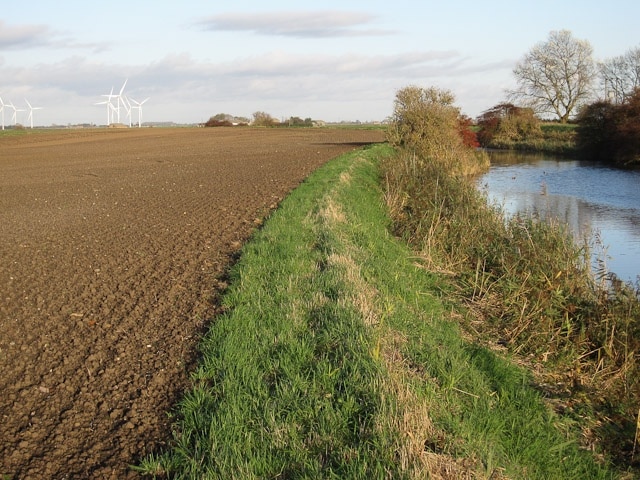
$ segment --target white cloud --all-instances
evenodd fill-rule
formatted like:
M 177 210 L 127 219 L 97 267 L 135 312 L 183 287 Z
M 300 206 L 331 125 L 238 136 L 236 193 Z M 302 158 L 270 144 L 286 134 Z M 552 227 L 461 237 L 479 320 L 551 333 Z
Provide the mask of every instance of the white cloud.
M 8 25 L 0 19 L 0 49 L 9 50 L 24 50 L 38 48 L 65 49 L 75 49 L 90 50 L 95 53 L 108 50 L 108 43 L 91 43 L 79 42 L 72 38 L 63 36 L 61 32 L 57 32 L 46 25 Z
M 360 28 L 371 23 L 376 17 L 366 13 L 343 11 L 300 11 L 296 12 L 231 13 L 226 13 L 208 17 L 195 23 L 195 25 L 205 30 L 214 31 L 247 31 L 262 35 L 284 36 L 302 38 L 315 38 L 388 35 L 395 33 L 386 29 Z
M 49 27 L 42 25 L 19 25 L 15 26 L 7 25 L 4 21 L 0 20 L 0 49 L 11 49 L 28 48 L 36 46 L 45 45 L 49 43 L 53 34 Z

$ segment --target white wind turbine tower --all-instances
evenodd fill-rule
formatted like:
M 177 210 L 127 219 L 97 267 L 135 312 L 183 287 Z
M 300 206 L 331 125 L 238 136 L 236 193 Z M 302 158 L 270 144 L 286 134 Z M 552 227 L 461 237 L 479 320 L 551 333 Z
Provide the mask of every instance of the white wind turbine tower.
M 124 96 L 121 98 L 122 104 L 126 112 L 129 119 L 129 128 L 131 128 L 132 124 L 132 106 L 127 96 Z
M 42 109 L 42 107 L 33 107 L 25 97 L 25 102 L 26 102 L 29 108 L 29 112 L 27 120 L 28 121 L 30 122 L 30 128 L 33 129 L 33 111 Z
M 95 103 L 94 105 L 107 105 L 107 116 L 106 125 L 107 127 L 110 123 L 110 104 L 109 100 L 103 100 L 105 101 Z
M 112 122 L 114 120 L 112 120 L 114 108 L 111 102 L 111 99 L 116 97 L 116 95 L 113 95 L 113 88 L 112 86 L 111 93 L 107 95 L 102 95 L 103 97 L 107 97 L 107 99 L 101 102 L 98 102 L 94 104 L 97 105 L 106 105 L 107 115 L 106 127 L 107 126 L 109 126 Z
M 0 98 L 0 111 L 2 119 L 2 130 L 6 129 L 5 128 L 4 113 L 4 109 L 5 105 L 1 97 Z
M 138 128 L 141 128 L 142 112 L 142 105 L 150 99 L 146 97 L 146 99 L 140 102 L 138 102 L 134 99 L 130 99 L 135 105 L 136 106 L 131 106 L 132 110 L 134 108 L 138 109 Z
M 126 109 L 126 105 L 125 103 L 122 95 L 126 86 L 128 79 L 126 79 L 117 96 L 117 103 L 116 108 L 117 118 L 117 122 L 120 123 L 120 103 L 122 102 Z
M 8 106 L 14 110 L 12 117 L 12 121 L 16 127 L 17 123 L 17 112 L 22 112 L 26 110 L 22 109 L 18 109 L 14 106 L 12 102 L 10 102 Z

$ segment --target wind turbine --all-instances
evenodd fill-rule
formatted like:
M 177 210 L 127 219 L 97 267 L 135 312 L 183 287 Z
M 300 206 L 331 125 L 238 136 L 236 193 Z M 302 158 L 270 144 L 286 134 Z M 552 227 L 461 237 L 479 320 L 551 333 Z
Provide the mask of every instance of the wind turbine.
M 111 117 L 110 116 L 111 105 L 109 100 L 103 100 L 105 101 L 95 103 L 94 105 L 104 105 L 106 104 L 107 111 L 107 115 L 106 126 L 109 126 Z
M 146 97 L 146 99 L 140 102 L 138 102 L 133 99 L 129 99 L 136 105 L 131 107 L 132 109 L 137 107 L 138 111 L 138 127 L 141 128 L 142 112 L 142 105 L 150 99 Z
M 132 124 L 132 106 L 127 96 L 124 96 L 120 99 L 129 119 L 129 128 L 131 128 Z
M 120 123 L 120 109 L 122 104 L 129 117 L 129 126 L 131 127 L 132 120 L 131 115 L 132 106 L 128 98 L 124 95 L 123 95 L 128 79 L 126 79 L 121 88 L 117 94 L 113 94 L 113 86 L 109 95 L 101 95 L 108 98 L 104 101 L 95 103 L 95 105 L 106 105 L 107 111 L 107 125 L 108 125 L 114 122 Z M 111 103 L 113 99 L 115 102 Z
M 2 119 L 2 130 L 6 129 L 5 128 L 4 113 L 4 109 L 5 105 L 1 97 L 0 98 L 0 111 Z
M 17 112 L 22 112 L 26 110 L 22 109 L 18 109 L 14 106 L 12 102 L 10 102 L 8 106 L 12 108 L 14 111 L 12 117 L 12 121 L 14 124 L 15 127 L 17 124 Z
M 122 95 L 126 86 L 128 79 L 126 79 L 117 96 L 117 104 L 116 108 L 117 116 L 117 122 L 120 123 L 120 103 L 122 102 L 126 109 L 126 103 L 125 105 L 123 97 Z
M 103 94 L 102 97 L 107 97 L 105 101 L 95 103 L 95 105 L 106 105 L 107 115 L 107 119 L 106 124 L 107 128 L 113 121 L 113 117 L 115 108 L 111 102 L 112 98 L 116 98 L 118 96 L 113 94 L 113 88 L 112 86 L 110 94 Z
M 30 128 L 33 129 L 33 111 L 42 109 L 42 107 L 33 107 L 25 97 L 25 102 L 26 102 L 29 108 L 29 112 L 27 120 L 28 121 L 30 122 Z

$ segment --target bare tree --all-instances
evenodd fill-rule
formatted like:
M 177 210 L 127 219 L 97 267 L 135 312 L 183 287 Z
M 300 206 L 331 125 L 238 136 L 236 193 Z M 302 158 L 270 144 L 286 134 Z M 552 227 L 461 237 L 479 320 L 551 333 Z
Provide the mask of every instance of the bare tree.
M 640 87 L 640 46 L 629 50 L 623 55 L 606 60 L 598 65 L 602 82 L 604 86 L 604 90 L 605 100 L 610 100 L 617 104 L 621 104 L 623 102 L 633 94 L 635 88 Z
M 255 126 L 272 126 L 276 124 L 277 120 L 273 118 L 270 114 L 262 111 L 258 111 L 253 114 L 253 119 L 252 124 Z
M 514 101 L 520 101 L 532 108 L 539 114 L 553 114 L 563 123 L 567 122 L 574 112 L 583 104 L 588 101 L 591 95 L 591 88 L 596 72 L 592 56 L 593 49 L 588 41 L 575 39 L 569 30 L 551 31 L 547 41 L 538 44 L 530 50 L 516 66 L 513 72 L 519 86 L 509 94 Z

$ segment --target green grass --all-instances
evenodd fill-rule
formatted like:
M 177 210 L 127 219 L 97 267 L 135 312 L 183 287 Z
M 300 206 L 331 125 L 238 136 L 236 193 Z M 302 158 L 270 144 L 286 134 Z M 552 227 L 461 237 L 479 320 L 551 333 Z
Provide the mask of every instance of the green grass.
M 510 140 L 506 141 L 494 140 L 487 148 L 518 150 L 526 151 L 543 152 L 556 155 L 574 156 L 578 154 L 575 138 L 576 140 L 577 124 L 563 124 L 552 122 L 543 122 L 540 126 L 542 133 L 541 137 L 528 138 L 515 141 Z
M 579 449 L 575 428 L 551 412 L 530 384 L 529 374 L 491 352 L 464 339 L 458 325 L 456 308 L 445 302 L 447 281 L 425 269 L 407 246 L 390 234 L 390 224 L 379 183 L 378 160 L 393 153 L 388 146 L 376 146 L 331 160 L 291 194 L 245 247 L 230 275 L 232 281 L 224 299 L 225 314 L 215 319 L 201 345 L 201 365 L 193 375 L 193 385 L 175 412 L 175 437 L 170 450 L 146 458 L 136 469 L 146 474 L 174 478 L 375 478 L 458 478 L 468 476 L 483 478 L 613 478 L 612 474 L 596 463 L 590 454 Z
M 22 128 L 7 128 L 4 130 L 0 130 L 0 138 L 5 137 L 15 136 L 27 134 L 28 133 L 26 129 Z
M 564 123 L 564 124 L 557 122 L 548 122 L 546 121 L 541 123 L 541 128 L 544 133 L 549 133 L 554 132 L 568 134 L 576 131 L 578 127 L 578 123 Z
M 21 126 L 17 127 L 11 126 L 4 129 L 6 130 L 0 130 L 0 138 L 13 137 L 19 136 L 42 135 L 52 134 L 57 132 L 58 133 L 63 130 L 63 127 L 59 128 L 42 128 L 36 127 L 32 129 L 28 127 Z

